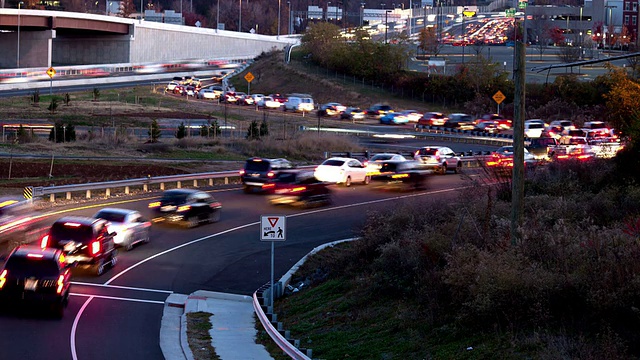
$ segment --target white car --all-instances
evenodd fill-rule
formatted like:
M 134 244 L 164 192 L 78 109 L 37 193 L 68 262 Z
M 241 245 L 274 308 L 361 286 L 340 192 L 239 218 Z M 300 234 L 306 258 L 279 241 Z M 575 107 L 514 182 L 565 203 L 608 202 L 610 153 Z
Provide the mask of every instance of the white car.
M 419 119 L 423 116 L 423 113 L 419 112 L 415 110 L 404 110 L 400 112 L 402 114 L 411 122 L 417 123 Z
M 462 165 L 460 157 L 456 155 L 452 149 L 442 146 L 428 146 L 418 149 L 415 153 L 414 160 L 418 161 L 423 167 L 443 175 L 447 173 L 448 170 L 452 170 L 456 173 L 460 172 Z
M 181 85 L 181 84 L 175 81 L 171 81 L 166 87 L 166 91 L 173 92 L 175 90 L 176 86 Z
M 399 154 L 387 153 L 382 153 L 374 155 L 367 162 L 366 169 L 367 167 L 367 173 L 371 176 L 378 174 L 383 162 L 392 160 L 395 161 L 406 161 L 407 159 L 403 156 Z
M 264 99 L 265 95 L 263 94 L 251 94 L 253 95 L 249 95 L 253 98 L 255 104 L 257 104 Z
M 257 106 L 261 108 L 274 109 L 280 109 L 283 104 L 269 96 L 266 96 L 261 99 L 263 100 L 258 101 Z
M 143 218 L 141 214 L 137 211 L 133 210 L 118 208 L 103 208 L 92 217 L 107 220 L 107 229 L 110 233 L 115 232 L 114 243 L 118 246 L 124 247 L 127 251 L 131 250 L 136 243 L 148 243 L 150 240 L 150 232 L 151 222 Z
M 315 169 L 314 175 L 318 180 L 328 182 L 339 184 L 343 184 L 348 187 L 354 182 L 358 182 L 369 185 L 370 177 L 367 173 L 367 168 L 359 160 L 351 158 L 334 157 L 326 160 Z
M 216 99 L 218 97 L 213 89 L 203 89 L 198 93 L 197 97 L 201 99 L 212 100 Z

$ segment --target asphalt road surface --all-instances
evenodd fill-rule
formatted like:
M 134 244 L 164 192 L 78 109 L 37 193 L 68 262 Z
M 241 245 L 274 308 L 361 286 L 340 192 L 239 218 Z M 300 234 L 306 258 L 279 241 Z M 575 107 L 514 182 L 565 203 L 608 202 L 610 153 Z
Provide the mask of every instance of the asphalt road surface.
M 28 309 L 17 312 L 13 309 L 4 309 L 0 314 L 0 346 L 3 359 L 62 359 L 66 360 L 163 359 L 159 343 L 159 333 L 164 301 L 170 293 L 188 294 L 197 290 L 206 290 L 248 295 L 270 280 L 270 244 L 259 240 L 258 223 L 261 215 L 287 215 L 287 241 L 275 244 L 275 273 L 278 278 L 309 251 L 322 243 L 356 236 L 367 212 L 389 207 L 404 201 L 420 201 L 457 196 L 461 187 L 472 185 L 468 176 L 449 174 L 431 177 L 427 192 L 379 192 L 367 186 L 334 187 L 334 202 L 332 206 L 307 210 L 270 206 L 263 196 L 246 194 L 237 186 L 212 191 L 213 195 L 223 203 L 221 222 L 190 229 L 153 225 L 151 243 L 138 246 L 129 252 L 120 251 L 116 267 L 98 278 L 75 268 L 69 306 L 62 320 L 56 320 Z M 83 204 L 43 215 L 43 225 L 50 224 L 61 215 L 77 215 L 90 216 L 107 203 L 99 204 Z M 136 209 L 147 215 L 147 205 L 153 198 L 148 197 L 144 199 L 115 200 L 107 206 Z

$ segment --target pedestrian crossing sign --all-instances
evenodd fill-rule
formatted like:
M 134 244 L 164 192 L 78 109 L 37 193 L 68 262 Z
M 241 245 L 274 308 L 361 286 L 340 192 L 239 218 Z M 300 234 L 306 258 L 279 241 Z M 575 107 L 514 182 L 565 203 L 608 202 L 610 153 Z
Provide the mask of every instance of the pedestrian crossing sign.
M 280 215 L 262 215 L 260 223 L 260 237 L 261 241 L 285 241 L 286 237 L 286 216 Z

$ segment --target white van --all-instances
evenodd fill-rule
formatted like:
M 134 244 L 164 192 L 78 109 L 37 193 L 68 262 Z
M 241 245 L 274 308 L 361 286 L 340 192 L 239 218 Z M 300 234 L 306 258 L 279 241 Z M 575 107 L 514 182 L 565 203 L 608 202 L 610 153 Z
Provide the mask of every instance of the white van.
M 525 137 L 532 138 L 539 138 L 542 134 L 545 129 L 545 124 L 543 120 L 537 119 L 530 120 L 526 120 L 524 124 L 524 129 Z
M 295 111 L 305 112 L 309 112 L 313 111 L 315 107 L 313 99 L 310 97 L 306 97 L 290 96 L 284 104 L 284 111 L 290 110 Z

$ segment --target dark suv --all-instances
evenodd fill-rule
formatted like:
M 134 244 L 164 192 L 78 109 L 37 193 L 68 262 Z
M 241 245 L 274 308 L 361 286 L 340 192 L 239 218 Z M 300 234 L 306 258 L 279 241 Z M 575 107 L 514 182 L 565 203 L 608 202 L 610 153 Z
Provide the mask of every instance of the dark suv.
M 58 249 L 43 249 L 37 246 L 22 245 L 13 250 L 0 270 L 0 301 L 16 304 L 28 303 L 47 305 L 57 318 L 62 318 L 68 302 L 71 273 L 70 269 L 71 265 L 68 264 L 62 251 Z
M 77 265 L 90 268 L 95 274 L 99 276 L 103 274 L 107 266 L 112 267 L 117 263 L 117 251 L 115 248 L 114 238 L 116 233 L 109 233 L 107 226 L 108 222 L 102 219 L 98 219 L 83 217 L 70 216 L 58 219 L 50 228 L 48 234 L 43 237 L 41 241 L 41 248 L 50 247 L 63 250 L 69 263 L 77 263 Z
M 313 171 L 303 171 L 289 170 L 279 172 L 274 181 L 274 187 L 269 190 L 268 198 L 270 203 L 274 205 L 284 205 L 286 204 L 296 206 L 307 207 L 331 203 L 331 192 L 328 187 L 328 183 L 323 182 L 316 179 Z
M 273 187 L 272 183 L 276 176 L 279 170 L 290 169 L 294 168 L 293 164 L 287 160 L 282 158 L 274 159 L 268 159 L 255 157 L 248 159 L 245 163 L 244 168 L 240 171 L 240 175 L 244 190 L 245 193 L 249 193 L 255 190 L 260 191 L 268 190 L 271 187 Z
M 151 203 L 147 206 L 153 211 L 152 218 L 153 222 L 163 222 L 183 224 L 186 228 L 192 228 L 203 222 L 213 223 L 219 221 L 222 205 L 206 192 L 193 189 L 172 189 L 164 192 L 160 200 Z

